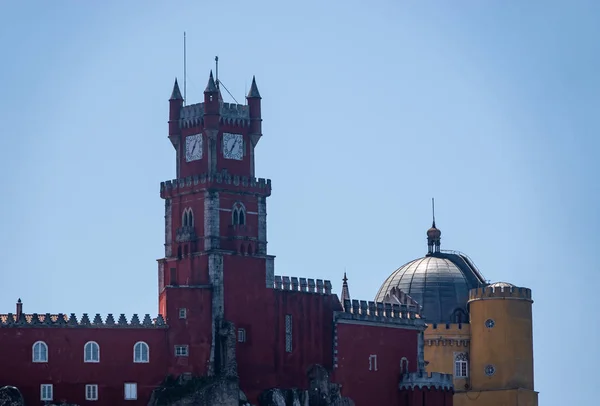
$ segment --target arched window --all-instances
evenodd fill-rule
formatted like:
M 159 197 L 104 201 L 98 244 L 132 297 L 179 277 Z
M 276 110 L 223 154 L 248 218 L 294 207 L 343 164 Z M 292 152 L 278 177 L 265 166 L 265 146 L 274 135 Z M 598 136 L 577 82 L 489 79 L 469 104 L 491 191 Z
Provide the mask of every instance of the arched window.
M 191 208 L 186 208 L 183 212 L 182 223 L 183 227 L 193 227 L 194 225 L 194 219 L 193 212 Z
M 459 308 L 460 309 L 455 309 L 453 313 L 453 322 L 458 324 L 462 323 L 466 323 L 468 320 L 466 314 L 464 310 Z
M 406 357 L 402 357 L 402 358 L 400 362 L 400 372 L 403 374 L 405 374 L 409 372 L 408 368 L 408 364 L 409 364 L 408 360 Z
M 232 224 L 235 225 L 245 225 L 246 223 L 246 212 L 245 208 L 242 203 L 238 202 L 236 202 L 233 207 L 232 212 Z
M 144 342 L 137 342 L 134 346 L 134 363 L 148 363 L 149 361 L 149 346 Z
M 84 350 L 84 362 L 89 363 L 97 363 L 100 361 L 99 352 L 99 346 L 96 342 L 92 341 L 85 343 Z
M 468 355 L 465 353 L 455 353 L 454 359 L 455 361 L 455 367 L 454 374 L 455 378 L 464 378 L 468 377 Z
M 35 363 L 43 363 L 48 362 L 48 348 L 46 343 L 42 341 L 38 341 L 33 344 L 32 349 L 32 361 Z

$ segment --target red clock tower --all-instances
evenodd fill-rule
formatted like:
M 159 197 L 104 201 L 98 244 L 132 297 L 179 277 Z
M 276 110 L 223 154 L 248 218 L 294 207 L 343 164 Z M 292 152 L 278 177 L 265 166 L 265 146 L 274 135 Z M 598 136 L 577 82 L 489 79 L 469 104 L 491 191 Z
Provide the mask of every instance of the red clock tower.
M 273 257 L 267 254 L 266 221 L 266 199 L 271 193 L 270 180 L 254 178 L 254 150 L 262 135 L 261 98 L 254 77 L 245 105 L 224 103 L 219 88 L 211 72 L 202 103 L 184 106 L 180 90 L 176 80 L 170 100 L 169 138 L 176 152 L 177 179 L 161 183 L 161 196 L 165 201 L 165 257 L 159 260 L 159 311 L 170 325 L 169 342 L 175 352 L 185 353 L 188 357 L 177 357 L 177 365 L 172 365 L 172 373 L 189 372 L 202 375 L 218 372 L 220 351 L 214 335 L 223 319 L 233 321 L 238 328 L 246 320 L 253 320 L 253 324 L 261 323 L 261 314 L 267 316 L 259 304 L 251 300 L 253 296 L 264 295 L 265 288 L 273 287 Z M 242 326 L 251 331 L 253 326 Z

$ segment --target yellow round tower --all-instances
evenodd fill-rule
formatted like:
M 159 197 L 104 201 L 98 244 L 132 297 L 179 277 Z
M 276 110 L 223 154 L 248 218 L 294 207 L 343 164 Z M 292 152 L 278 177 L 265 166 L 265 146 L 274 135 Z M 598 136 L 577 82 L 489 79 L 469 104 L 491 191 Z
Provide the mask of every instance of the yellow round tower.
M 471 329 L 470 362 L 470 398 L 476 395 L 478 399 L 475 403 L 491 406 L 504 405 L 537 406 L 537 394 L 534 390 L 533 342 L 532 323 L 532 297 L 530 289 L 515 286 L 511 284 L 500 282 L 481 288 L 472 289 L 469 293 L 469 308 Z

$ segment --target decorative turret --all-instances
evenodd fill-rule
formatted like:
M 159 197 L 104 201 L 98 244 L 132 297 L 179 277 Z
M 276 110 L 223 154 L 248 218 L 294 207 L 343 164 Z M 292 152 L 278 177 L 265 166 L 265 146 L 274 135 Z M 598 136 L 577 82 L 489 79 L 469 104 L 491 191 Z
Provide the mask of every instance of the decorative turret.
M 214 115 L 218 116 L 220 113 L 219 90 L 216 84 L 211 69 L 208 82 L 206 87 L 204 91 L 204 105 L 205 127 L 207 123 L 207 119 L 209 119 L 210 123 L 208 123 L 210 126 L 215 128 L 218 124 L 218 119 L 213 123 L 214 120 L 210 120 L 208 116 Z
M 176 148 L 179 141 L 180 128 L 180 124 L 181 110 L 182 109 L 184 100 L 181 94 L 177 79 L 175 80 L 171 96 L 169 100 L 169 119 L 168 124 L 169 130 L 168 134 L 171 141 L 174 147 Z
M 261 97 L 258 89 L 256 83 L 255 77 L 253 76 L 251 87 L 249 92 L 247 96 L 247 101 L 249 109 L 250 123 L 250 138 L 253 145 L 255 147 L 262 135 L 261 101 Z
M 441 244 L 441 232 L 436 226 L 435 219 L 434 200 L 432 197 L 432 206 L 433 218 L 432 227 L 427 231 L 428 251 L 428 255 L 435 253 L 439 253 Z
M 18 321 L 21 318 L 23 306 L 21 299 L 19 298 L 16 305 L 16 317 Z

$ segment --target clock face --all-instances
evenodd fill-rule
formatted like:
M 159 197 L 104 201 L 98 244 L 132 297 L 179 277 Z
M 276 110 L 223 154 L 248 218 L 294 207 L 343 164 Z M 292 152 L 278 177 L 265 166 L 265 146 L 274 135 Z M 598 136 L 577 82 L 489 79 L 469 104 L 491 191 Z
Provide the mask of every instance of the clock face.
M 191 135 L 186 137 L 185 147 L 186 161 L 187 162 L 198 160 L 202 158 L 203 147 L 202 142 L 202 134 Z
M 227 159 L 243 160 L 244 150 L 243 138 L 241 134 L 223 133 L 222 146 L 223 144 L 223 156 Z

